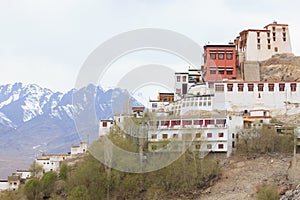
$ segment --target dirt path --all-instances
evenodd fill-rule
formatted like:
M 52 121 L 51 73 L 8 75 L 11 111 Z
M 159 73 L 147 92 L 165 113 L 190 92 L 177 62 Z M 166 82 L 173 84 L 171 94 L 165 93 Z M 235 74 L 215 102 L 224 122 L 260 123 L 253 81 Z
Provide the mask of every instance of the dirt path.
M 197 199 L 214 200 L 238 200 L 242 199 L 245 200 L 256 199 L 256 186 L 264 184 L 273 185 L 277 187 L 279 191 L 286 190 L 292 183 L 292 178 L 289 174 L 291 162 L 292 158 L 287 156 L 279 155 L 275 155 L 271 156 L 263 156 L 258 158 L 252 159 L 247 159 L 236 156 L 231 157 L 225 164 L 223 168 L 223 174 L 221 179 L 213 186 L 207 189 L 204 194 Z

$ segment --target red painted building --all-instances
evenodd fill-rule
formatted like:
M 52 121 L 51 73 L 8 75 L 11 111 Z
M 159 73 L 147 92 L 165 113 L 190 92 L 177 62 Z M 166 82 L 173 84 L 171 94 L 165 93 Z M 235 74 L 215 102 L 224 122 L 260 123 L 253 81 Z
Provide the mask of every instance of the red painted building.
M 236 77 L 236 49 L 234 44 L 230 44 L 226 45 L 208 45 L 204 46 L 204 66 L 206 70 L 205 80 L 214 80 L 231 79 L 235 79 Z

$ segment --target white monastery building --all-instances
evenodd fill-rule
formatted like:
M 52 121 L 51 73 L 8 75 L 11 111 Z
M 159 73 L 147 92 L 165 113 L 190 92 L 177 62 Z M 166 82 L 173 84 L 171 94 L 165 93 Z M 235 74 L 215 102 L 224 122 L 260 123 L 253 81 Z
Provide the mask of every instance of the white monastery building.
M 272 57 L 272 55 L 286 53 L 292 53 L 292 50 L 290 37 L 288 24 L 278 24 L 275 20 L 274 22 L 265 26 L 264 29 L 251 29 L 243 30 L 235 40 L 236 47 L 238 52 L 238 59 L 240 63 L 247 61 L 261 61 L 266 60 Z

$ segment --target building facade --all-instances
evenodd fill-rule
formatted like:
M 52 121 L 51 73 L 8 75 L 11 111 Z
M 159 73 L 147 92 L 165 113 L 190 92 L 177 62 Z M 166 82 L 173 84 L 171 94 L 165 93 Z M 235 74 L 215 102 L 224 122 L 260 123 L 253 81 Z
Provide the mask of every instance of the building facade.
M 266 60 L 272 57 L 272 55 L 286 53 L 292 53 L 291 41 L 290 37 L 288 24 L 278 24 L 275 20 L 274 22 L 265 26 L 264 29 L 249 29 L 241 31 L 238 37 L 236 38 L 235 43 L 238 53 L 238 60 L 239 64 L 246 61 L 261 61 Z
M 223 45 L 205 45 L 204 48 L 204 62 L 205 76 L 205 80 L 216 80 L 231 79 L 235 79 L 236 77 L 236 48 L 234 44 L 232 43 L 233 44 Z

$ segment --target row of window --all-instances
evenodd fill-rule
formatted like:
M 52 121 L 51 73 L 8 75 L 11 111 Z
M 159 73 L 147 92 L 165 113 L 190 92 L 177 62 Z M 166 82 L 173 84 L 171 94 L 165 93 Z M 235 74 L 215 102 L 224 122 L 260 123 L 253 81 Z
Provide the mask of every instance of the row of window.
M 259 83 L 258 85 L 257 83 L 257 89 L 259 92 L 263 92 L 265 89 L 265 85 L 263 83 Z M 219 92 L 223 92 L 224 90 L 224 85 L 216 85 L 215 87 L 215 91 Z M 290 83 L 290 90 L 293 92 L 295 92 L 297 87 L 297 84 L 295 83 Z M 279 83 L 279 91 L 285 91 L 286 85 L 285 83 Z M 238 88 L 239 93 L 240 92 L 244 91 L 245 84 L 237 84 Z M 250 83 L 248 83 L 247 86 L 248 91 L 254 91 L 254 84 Z M 269 92 L 270 91 L 273 92 L 274 90 L 274 85 L 273 83 L 269 83 L 267 87 Z M 232 90 L 233 92 L 233 84 L 227 84 L 227 91 L 231 92 Z
M 201 101 L 205 100 L 203 101 L 210 100 L 211 100 L 211 96 L 205 96 L 201 97 L 196 97 L 184 98 L 183 100 L 184 102 L 193 101 Z
M 229 50 L 231 51 L 226 51 L 226 54 L 224 50 L 222 51 L 219 50 L 219 51 L 210 50 L 210 54 L 209 52 L 210 58 L 212 60 L 217 60 L 215 59 L 222 60 L 232 60 L 233 58 L 233 51 Z
M 157 126 L 165 126 L 170 127 L 168 126 L 182 125 L 183 127 L 187 125 L 198 125 L 202 126 L 213 125 L 217 125 L 217 126 L 221 125 L 225 125 L 226 123 L 226 119 L 197 119 L 191 120 L 185 119 L 187 120 L 182 119 L 184 120 L 169 120 L 155 121 L 151 121 L 148 123 L 152 126 L 156 125 Z
M 276 32 L 273 32 L 276 30 L 273 30 L 272 34 L 273 38 L 273 41 L 276 41 Z M 286 41 L 286 34 L 285 29 L 282 34 L 283 38 L 283 41 Z M 260 37 L 259 39 L 260 35 L 260 32 L 257 32 L 257 43 L 260 43 Z M 268 43 L 270 43 L 270 38 L 269 40 L 270 36 L 270 32 L 268 32 L 267 35 L 268 39 Z
M 182 82 L 187 82 L 187 76 L 176 76 L 176 80 L 177 82 L 181 82 L 182 79 Z
M 260 50 L 261 49 L 261 45 L 259 44 L 257 44 L 257 49 Z M 278 52 L 278 47 L 274 47 L 274 51 L 277 52 Z M 269 43 L 267 47 L 269 48 L 267 49 L 271 49 L 271 45 Z
M 185 139 L 190 139 L 191 141 L 192 137 L 192 134 L 182 134 L 182 138 Z M 170 139 L 171 137 L 170 138 L 168 134 L 162 134 L 162 138 L 165 139 Z M 224 134 L 223 132 L 219 132 L 218 134 L 218 138 L 224 138 Z M 196 133 L 195 136 L 195 138 L 201 138 L 201 133 Z M 206 136 L 208 138 L 212 138 L 213 134 L 211 133 L 207 133 Z M 152 134 L 151 137 L 151 139 L 157 139 L 157 134 Z M 176 133 L 172 135 L 172 138 L 178 138 L 178 133 L 177 135 Z
M 219 145 L 218 143 L 218 149 L 224 149 L 224 144 L 220 143 Z M 206 147 L 209 151 L 210 150 L 212 149 L 212 144 L 207 144 Z M 201 144 L 196 144 L 195 147 L 195 149 L 201 149 Z M 151 146 L 152 150 L 157 150 L 157 145 L 153 145 Z
M 222 74 L 233 75 L 233 67 L 225 67 L 227 68 L 223 67 L 209 67 L 209 70 L 210 74 L 215 74 L 219 73 L 217 74 Z
M 199 107 L 204 106 L 211 106 L 212 105 L 211 101 L 206 101 L 208 102 L 204 101 L 203 102 L 201 101 L 199 102 L 186 102 L 185 104 L 185 101 L 182 105 L 182 107 L 188 107 L 192 106 L 190 107 L 197 106 L 201 106 Z

